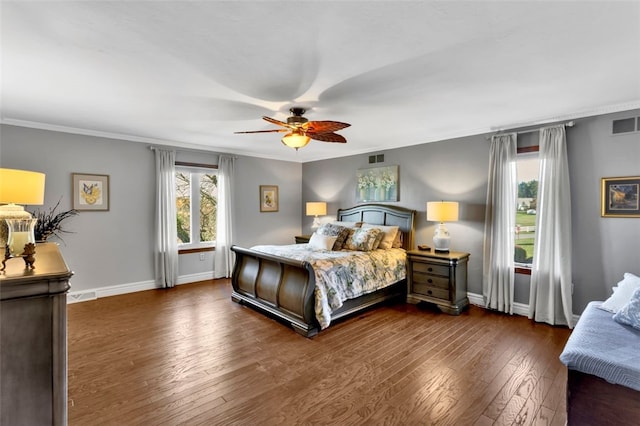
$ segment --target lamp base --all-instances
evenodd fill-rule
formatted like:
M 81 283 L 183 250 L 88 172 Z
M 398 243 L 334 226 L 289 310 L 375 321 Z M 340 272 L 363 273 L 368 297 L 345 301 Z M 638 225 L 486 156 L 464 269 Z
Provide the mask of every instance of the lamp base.
M 450 242 L 450 235 L 444 224 L 445 223 L 440 223 L 438 227 L 436 228 L 433 239 L 434 244 L 434 248 L 436 252 L 449 252 Z
M 311 227 L 312 229 L 316 229 L 320 227 L 320 220 L 318 216 L 315 216 Z
M 13 255 L 11 254 L 9 246 L 5 246 L 5 255 L 2 261 L 2 267 L 0 268 L 0 272 L 4 272 L 6 268 L 6 263 L 8 259 L 22 257 L 25 263 L 25 269 L 35 269 L 34 262 L 35 264 L 35 244 L 31 243 L 26 243 L 22 255 Z

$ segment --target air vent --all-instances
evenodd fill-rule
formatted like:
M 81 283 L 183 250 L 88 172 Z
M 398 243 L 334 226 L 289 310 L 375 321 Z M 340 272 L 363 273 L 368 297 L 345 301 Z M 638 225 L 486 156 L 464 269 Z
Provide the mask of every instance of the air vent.
M 630 118 L 620 119 L 612 121 L 612 134 L 616 135 L 617 134 L 633 133 L 634 132 L 640 131 L 640 117 L 632 117 Z
M 378 155 L 373 155 L 369 156 L 369 164 L 379 163 L 384 162 L 384 154 L 380 154 Z

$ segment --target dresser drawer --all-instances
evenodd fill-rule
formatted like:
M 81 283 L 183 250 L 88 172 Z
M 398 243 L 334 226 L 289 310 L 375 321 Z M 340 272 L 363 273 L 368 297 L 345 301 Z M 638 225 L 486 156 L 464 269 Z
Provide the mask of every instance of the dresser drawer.
M 414 272 L 412 275 L 413 282 L 430 286 L 448 289 L 450 285 L 449 278 L 441 276 L 435 275 L 419 272 Z
M 413 272 L 419 272 L 438 275 L 443 276 L 449 278 L 449 267 L 444 265 L 438 265 L 429 263 L 417 262 L 413 262 Z
M 449 293 L 448 289 L 438 288 L 424 284 L 414 282 L 412 285 L 412 289 L 413 293 L 445 300 L 449 300 Z

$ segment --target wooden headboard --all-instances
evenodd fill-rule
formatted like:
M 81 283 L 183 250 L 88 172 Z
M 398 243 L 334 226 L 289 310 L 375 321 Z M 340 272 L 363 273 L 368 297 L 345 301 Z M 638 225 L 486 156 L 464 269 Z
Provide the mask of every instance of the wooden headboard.
M 345 209 L 339 209 L 337 213 L 337 220 L 341 221 L 362 222 L 372 224 L 392 226 L 398 226 L 403 235 L 403 249 L 410 250 L 414 248 L 415 211 L 401 207 L 377 204 L 365 204 Z

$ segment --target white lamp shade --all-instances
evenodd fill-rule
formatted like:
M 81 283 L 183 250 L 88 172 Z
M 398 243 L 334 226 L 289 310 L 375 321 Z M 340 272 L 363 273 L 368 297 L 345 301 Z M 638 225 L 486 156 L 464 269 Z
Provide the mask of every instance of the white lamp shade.
M 446 222 L 453 222 L 458 220 L 459 216 L 459 202 L 436 201 L 434 202 L 427 202 L 427 221 Z
M 307 202 L 306 205 L 306 215 L 309 216 L 323 216 L 327 214 L 327 203 L 325 202 Z
M 26 205 L 41 205 L 44 203 L 45 181 L 45 174 L 38 172 L 0 168 L 0 203 L 5 204 L 12 203 Z

